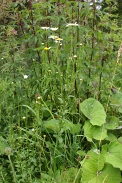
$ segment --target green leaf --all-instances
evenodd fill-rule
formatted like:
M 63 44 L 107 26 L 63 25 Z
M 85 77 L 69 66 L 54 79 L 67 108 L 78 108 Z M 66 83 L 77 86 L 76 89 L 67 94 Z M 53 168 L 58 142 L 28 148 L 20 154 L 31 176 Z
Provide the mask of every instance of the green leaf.
M 118 168 L 121 170 L 122 170 L 122 144 L 120 142 L 116 141 L 113 142 L 112 141 L 108 147 L 106 152 L 103 152 L 105 159 L 106 163 L 108 163 L 112 165 L 113 167 Z
M 90 123 L 93 125 L 95 125 L 100 126 L 106 122 L 106 114 L 104 109 L 101 103 L 100 102 L 93 98 L 88 98 L 90 99 L 87 99 L 80 104 L 80 109 L 87 118 L 90 119 Z
M 77 153 L 79 156 L 85 156 L 86 155 L 85 151 L 81 150 L 78 150 Z
M 120 113 L 122 113 L 122 93 L 121 92 L 116 90 L 116 93 L 112 95 L 111 99 L 110 97 L 111 105 Z
M 111 165 L 107 164 L 105 164 L 105 161 L 103 155 L 98 152 L 100 151 L 95 151 L 97 152 L 96 154 L 94 149 L 94 151 L 92 150 L 93 151 L 89 151 L 82 165 L 82 183 L 120 183 L 121 181 L 121 171 L 119 169 L 115 168 Z
M 107 136 L 107 130 L 102 126 L 98 127 L 100 126 L 92 126 L 89 121 L 86 121 L 83 128 L 84 128 L 84 135 L 87 139 L 88 141 L 92 141 L 92 139 L 98 140 L 102 140 L 106 138 Z
M 118 140 L 122 145 L 122 136 L 118 138 Z
M 112 141 L 117 140 L 117 138 L 114 134 L 110 133 L 108 133 L 108 137 L 104 140 L 107 140 L 111 142 Z
M 96 153 L 96 149 L 94 150 L 90 150 L 87 154 L 84 159 L 81 163 L 82 167 L 82 183 L 86 183 L 90 182 L 91 183 L 92 181 L 92 179 L 96 178 L 99 173 L 99 171 L 101 171 L 103 169 L 105 161 L 103 155 L 100 154 L 98 150 L 98 153 Z
M 105 164 L 105 166 L 101 172 L 98 179 L 101 181 L 98 183 L 120 183 L 122 179 L 121 178 L 121 171 L 120 170 L 115 168 L 112 166 L 108 164 Z
M 52 119 L 51 120 L 43 122 L 43 127 L 48 130 L 50 131 L 48 132 L 57 132 L 57 134 L 60 130 L 60 126 L 59 121 L 60 120 Z
M 70 133 L 73 134 L 78 134 L 81 130 L 81 124 L 77 123 L 79 124 L 73 124 L 72 128 L 70 129 Z
M 119 121 L 118 118 L 114 116 L 110 116 L 112 117 L 109 117 L 105 125 L 105 128 L 111 130 L 113 130 L 117 128 L 119 124 L 118 125 Z
M 71 134 L 78 134 L 81 130 L 81 124 L 77 123 L 79 124 L 74 124 L 70 121 L 66 120 L 62 122 L 63 126 L 62 124 L 62 133 L 64 131 L 68 131 L 69 130 Z

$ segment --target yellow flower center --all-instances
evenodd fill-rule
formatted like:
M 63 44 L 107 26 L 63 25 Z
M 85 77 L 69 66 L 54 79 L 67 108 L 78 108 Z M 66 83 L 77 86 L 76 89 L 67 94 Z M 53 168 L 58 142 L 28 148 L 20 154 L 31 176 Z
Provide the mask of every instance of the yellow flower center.
M 48 51 L 50 48 L 51 47 L 45 47 L 44 50 Z

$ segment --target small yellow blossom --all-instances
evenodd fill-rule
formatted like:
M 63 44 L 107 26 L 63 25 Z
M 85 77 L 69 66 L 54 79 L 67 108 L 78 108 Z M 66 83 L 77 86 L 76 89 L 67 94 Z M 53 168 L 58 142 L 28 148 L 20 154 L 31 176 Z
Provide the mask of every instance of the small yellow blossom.
M 45 47 L 44 50 L 47 51 L 52 47 Z
M 64 39 L 60 38 L 57 38 L 56 41 L 62 41 Z

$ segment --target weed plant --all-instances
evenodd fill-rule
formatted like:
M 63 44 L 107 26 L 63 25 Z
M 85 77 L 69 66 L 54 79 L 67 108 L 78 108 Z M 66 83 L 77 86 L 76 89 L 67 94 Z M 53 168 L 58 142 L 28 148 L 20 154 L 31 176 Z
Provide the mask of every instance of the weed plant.
M 1 7 L 0 12 L 0 113 L 0 183 L 23 183 L 27 182 L 32 183 L 81 183 L 111 183 L 118 183 L 122 182 L 121 176 L 122 164 L 122 157 L 121 153 L 122 147 L 122 121 L 121 116 L 122 110 L 121 71 L 122 67 L 121 63 L 122 43 L 121 45 L 122 33 L 122 29 L 118 25 L 116 11 L 116 4 L 114 0 L 105 1 L 106 5 L 102 4 L 100 9 L 94 0 L 90 3 L 86 1 L 65 1 L 61 0 L 31 1 L 13 1 L 5 0 L 0 3 Z

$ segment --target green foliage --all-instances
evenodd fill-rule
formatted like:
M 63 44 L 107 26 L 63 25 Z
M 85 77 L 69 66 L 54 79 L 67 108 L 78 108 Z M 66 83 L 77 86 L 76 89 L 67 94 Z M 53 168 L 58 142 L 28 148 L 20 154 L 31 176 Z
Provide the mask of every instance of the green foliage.
M 86 121 L 84 127 L 83 126 L 84 130 L 84 134 L 88 141 L 92 141 L 92 139 L 100 140 L 104 140 L 107 136 L 107 130 L 103 127 L 105 126 L 98 127 L 100 126 L 93 126 L 88 122 L 90 121 Z
M 115 94 L 112 95 L 110 99 L 111 103 L 111 105 L 117 112 L 122 113 L 122 93 L 118 91 L 116 91 Z
M 106 118 L 106 114 L 102 105 L 100 102 L 92 98 L 90 98 L 84 101 L 80 104 L 80 109 L 89 120 L 90 118 L 90 122 L 93 126 L 94 125 L 100 126 L 105 123 Z
M 50 119 L 52 120 L 46 121 L 44 122 L 43 127 L 49 131 L 50 130 L 51 130 L 58 133 L 60 130 L 60 126 L 59 121 L 55 119 Z
M 101 152 L 97 149 L 91 150 L 86 154 L 85 159 L 81 162 L 82 168 L 82 182 L 84 183 L 88 182 L 93 183 L 91 182 L 96 182 L 100 183 L 103 182 L 107 183 L 111 182 L 115 183 L 114 182 L 118 183 L 121 182 L 122 178 L 121 180 L 121 168 L 120 163 L 121 165 L 121 160 L 117 158 L 121 155 L 120 150 L 119 151 L 116 149 L 114 150 L 114 145 L 118 142 L 113 142 L 113 148 L 111 144 L 110 143 L 109 147 L 105 153 L 105 147 L 103 147 L 103 153 L 99 153 Z M 115 151 L 113 153 L 112 155 L 112 151 Z M 109 155 L 109 151 L 110 149 L 110 153 Z M 122 144 L 121 147 L 119 148 L 122 148 Z M 119 167 L 120 169 L 118 169 Z
M 7 142 L 1 135 L 0 138 L 0 155 L 5 153 L 5 151 L 8 146 Z
M 106 119 L 107 123 L 105 124 L 105 128 L 108 130 L 115 130 L 119 125 L 119 119 L 117 117 L 113 116 L 109 116 L 107 120 Z
M 107 139 L 107 130 L 114 130 L 117 126 L 118 128 L 118 121 L 116 117 L 110 117 L 108 121 L 104 125 L 100 126 L 99 127 L 99 122 L 96 126 L 91 124 L 89 121 L 86 121 L 84 125 L 84 135 L 87 139 L 88 141 L 93 142 L 94 139 L 100 141 L 98 149 L 91 150 L 87 153 L 85 157 L 81 163 L 82 167 L 82 182 L 84 183 L 91 182 L 89 183 L 95 182 L 99 183 L 104 182 L 108 183 L 110 182 L 114 182 L 118 183 L 122 181 L 121 177 L 122 163 L 122 157 L 121 153 L 122 149 L 122 143 L 116 139 L 115 139 L 111 136 Z M 91 108 L 88 107 L 91 106 L 89 102 L 87 104 L 87 101 L 92 99 L 88 99 L 84 101 L 84 102 L 80 104 L 81 108 L 82 113 L 83 111 L 87 118 L 90 111 L 88 110 L 93 108 L 89 107 Z M 105 139 L 111 141 L 110 143 L 103 145 L 101 145 L 101 141 L 105 140 Z M 98 117 L 99 119 L 99 115 L 96 115 L 96 119 L 95 117 L 94 119 L 96 122 Z M 100 151 L 100 148 L 102 148 L 102 151 Z M 95 102 L 95 99 L 92 100 Z M 84 108 L 84 104 L 85 102 L 85 106 Z M 99 112 L 99 107 L 98 110 Z
M 107 148 L 106 147 L 106 151 L 104 147 L 103 149 L 103 153 L 105 158 L 106 163 L 111 164 L 113 167 L 118 168 L 121 170 L 122 170 L 122 156 L 121 152 L 122 148 L 122 144 L 121 143 L 117 141 L 112 141 L 114 142 L 111 142 Z
M 23 183 L 27 182 L 32 183 L 44 182 L 61 183 L 75 183 L 86 182 L 106 183 L 113 182 L 117 183 L 121 182 L 121 151 L 122 121 L 121 117 L 122 109 L 122 95 L 121 86 L 122 71 L 121 57 L 122 49 L 120 44 L 122 37 L 122 30 L 118 23 L 117 10 L 117 3 L 113 0 L 108 0 L 101 3 L 101 10 L 98 6 L 98 2 L 89 3 L 86 1 L 69 1 L 59 0 L 58 3 L 54 0 L 30 1 L 16 1 L 4 0 L 4 2 L 0 2 L 0 98 L 0 181 L 7 183 L 13 182 Z

